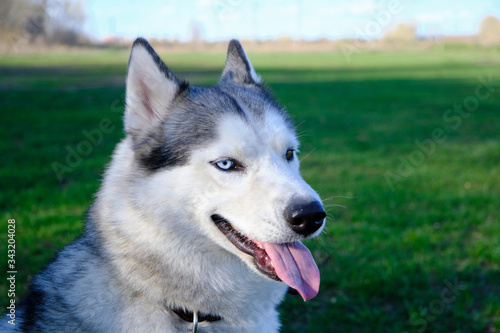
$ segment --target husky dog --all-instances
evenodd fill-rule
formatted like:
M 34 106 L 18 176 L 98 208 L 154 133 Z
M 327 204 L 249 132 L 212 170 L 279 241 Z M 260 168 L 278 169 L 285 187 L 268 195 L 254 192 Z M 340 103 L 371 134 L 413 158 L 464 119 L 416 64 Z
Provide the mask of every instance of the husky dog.
M 0 327 L 15 332 L 191 332 L 278 332 L 280 325 L 276 308 L 289 288 L 297 291 L 306 301 L 317 294 L 320 281 L 319 272 L 311 254 L 300 241 L 320 234 L 326 215 L 319 196 L 299 175 L 298 144 L 293 124 L 284 111 L 262 84 L 240 43 L 234 39 L 229 45 L 226 62 L 219 83 L 211 87 L 196 87 L 180 80 L 168 69 L 145 39 L 139 38 L 133 44 L 127 70 L 124 124 L 126 136 L 117 146 L 95 201 L 89 210 L 86 226 L 82 236 L 61 250 L 52 263 L 33 279 L 28 296 L 16 313 L 15 326 L 4 320 Z

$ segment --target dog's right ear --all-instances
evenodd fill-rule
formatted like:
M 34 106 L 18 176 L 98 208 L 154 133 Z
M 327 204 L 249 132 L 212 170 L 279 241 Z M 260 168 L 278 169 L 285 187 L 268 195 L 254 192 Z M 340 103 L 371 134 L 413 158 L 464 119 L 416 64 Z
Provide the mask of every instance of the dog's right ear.
M 133 43 L 129 60 L 127 72 L 126 87 L 126 108 L 124 120 L 126 132 L 129 134 L 137 134 L 160 124 L 165 118 L 173 100 L 177 96 L 188 87 L 187 83 L 181 82 L 174 75 L 165 65 L 147 41 L 142 38 L 138 38 Z

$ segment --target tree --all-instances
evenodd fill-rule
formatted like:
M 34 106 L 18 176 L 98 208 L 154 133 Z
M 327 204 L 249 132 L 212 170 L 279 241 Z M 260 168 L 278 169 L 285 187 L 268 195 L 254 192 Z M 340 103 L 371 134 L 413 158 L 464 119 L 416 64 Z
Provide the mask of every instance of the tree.
M 68 44 L 75 44 L 82 39 L 82 33 L 81 29 L 86 18 L 84 9 L 81 0 L 1 0 L 0 11 L 0 41 L 10 43 L 29 42 L 27 43 L 42 42 L 48 42 Z
M 191 43 L 199 44 L 200 43 L 203 41 L 203 27 L 199 22 L 193 21 L 190 25 L 190 39 Z
M 86 15 L 81 1 L 69 0 L 59 0 L 54 8 L 51 9 L 50 21 L 47 28 L 48 32 L 47 36 L 49 42 L 60 44 L 75 45 L 81 42 L 83 33 L 82 33 L 81 29 L 86 19 Z
M 478 36 L 479 42 L 484 45 L 491 45 L 500 44 L 500 20 L 493 16 L 487 16 L 481 21 L 480 28 Z
M 0 39 L 4 41 L 15 42 L 21 40 L 25 40 L 32 41 L 45 34 L 45 25 L 47 13 L 46 8 L 46 0 L 37 1 L 33 0 L 3 0 L 0 9 Z
M 384 32 L 382 39 L 385 41 L 394 41 L 398 42 L 409 41 L 414 41 L 416 38 L 416 28 L 414 25 L 406 23 L 402 23 L 392 29 L 389 29 Z

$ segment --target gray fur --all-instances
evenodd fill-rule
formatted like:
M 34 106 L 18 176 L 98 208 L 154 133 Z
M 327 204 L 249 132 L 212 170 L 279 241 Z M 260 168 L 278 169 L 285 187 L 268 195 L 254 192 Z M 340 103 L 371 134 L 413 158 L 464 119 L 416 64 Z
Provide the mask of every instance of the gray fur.
M 132 48 L 127 81 L 127 107 L 125 117 L 126 138 L 117 146 L 96 199 L 89 210 L 85 229 L 82 236 L 61 250 L 52 262 L 32 280 L 29 293 L 16 314 L 16 326 L 7 324 L 7 316 L 0 325 L 1 332 L 188 332 L 191 326 L 171 310 L 177 308 L 220 316 L 223 320 L 199 323 L 199 332 L 278 332 L 279 324 L 276 308 L 288 287 L 255 271 L 248 255 L 238 252 L 215 227 L 209 216 L 222 211 L 229 215 L 238 210 L 242 221 L 252 215 L 236 207 L 247 200 L 246 206 L 258 213 L 265 212 L 264 218 L 255 216 L 256 227 L 249 233 L 265 242 L 289 242 L 303 239 L 283 223 L 283 207 L 293 198 L 301 198 L 306 201 L 319 200 L 317 194 L 299 177 L 298 161 L 286 162 L 282 156 L 288 147 L 298 145 L 292 123 L 283 110 L 262 85 L 239 42 L 231 41 L 220 83 L 212 87 L 193 87 L 176 78 L 145 40 L 137 39 Z M 248 168 L 244 174 L 228 175 L 223 182 L 207 181 L 211 177 L 222 177 L 222 173 L 213 167 L 210 152 L 216 159 L 220 151 L 229 151 L 241 155 Z M 252 134 L 239 139 L 239 145 L 233 147 L 231 140 L 225 140 L 233 128 L 242 128 Z M 241 222 L 240 231 L 251 226 Z M 239 185 L 226 188 L 231 181 Z M 239 195 L 234 199 L 224 199 L 232 195 Z M 271 134 L 269 128 L 280 132 Z M 236 224 L 239 218 L 231 216 Z
M 246 115 L 232 96 L 225 93 L 219 86 L 205 88 L 189 87 L 173 102 L 172 111 L 162 123 L 160 132 L 156 129 L 149 135 L 154 136 L 152 140 L 148 138 L 136 144 L 140 165 L 151 172 L 165 167 L 181 166 L 187 162 L 191 150 L 195 147 L 202 147 L 204 143 L 214 140 L 217 121 L 222 114 L 235 114 L 245 119 Z

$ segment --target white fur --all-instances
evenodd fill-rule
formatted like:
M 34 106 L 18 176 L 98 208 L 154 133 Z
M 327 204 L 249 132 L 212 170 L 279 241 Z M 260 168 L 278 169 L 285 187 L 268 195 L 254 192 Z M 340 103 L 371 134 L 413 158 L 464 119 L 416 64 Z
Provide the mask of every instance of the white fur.
M 171 306 L 180 305 L 206 313 L 224 313 L 224 321 L 200 324 L 200 332 L 278 332 L 279 322 L 275 308 L 282 298 L 287 288 L 283 283 L 277 283 L 253 271 L 249 258 L 245 258 L 246 263 L 223 248 L 230 248 L 232 252 L 237 253 L 227 241 L 209 218 L 210 202 L 217 193 L 210 193 L 210 188 L 222 196 L 226 194 L 214 179 L 201 184 L 199 180 L 217 170 L 207 161 L 200 163 L 205 156 L 196 156 L 188 166 L 158 173 L 146 182 L 138 182 L 129 188 L 130 176 L 123 172 L 123 166 L 131 163 L 132 153 L 129 140 L 124 140 L 117 150 L 98 199 L 99 209 L 102 213 L 100 220 L 114 222 L 99 225 L 103 233 L 117 237 L 109 240 L 110 247 L 108 251 L 125 267 L 142 267 L 141 263 L 128 258 L 127 253 L 138 251 L 148 253 L 157 260 L 157 268 L 146 267 L 142 269 L 124 270 L 119 277 L 120 282 L 132 290 L 141 290 L 143 297 L 134 299 L 134 303 L 123 310 L 121 322 L 123 331 L 166 332 L 177 332 L 188 329 L 188 324 L 165 312 L 164 302 L 169 300 Z M 186 206 L 200 207 L 198 211 L 185 210 Z M 126 233 L 127 243 L 120 240 L 122 232 Z
M 200 323 L 198 332 L 252 332 L 265 333 L 278 332 L 280 325 L 276 309 L 288 287 L 265 276 L 256 269 L 252 257 L 238 250 L 219 230 L 209 216 L 219 214 L 230 220 L 233 227 L 251 238 L 262 242 L 283 243 L 302 239 L 287 224 L 283 213 L 292 200 L 319 201 L 319 197 L 301 177 L 297 156 L 290 162 L 285 157 L 287 149 L 298 149 L 298 141 L 280 111 L 270 107 L 252 114 L 241 105 L 244 115 L 229 112 L 217 119 L 215 138 L 191 151 L 186 163 L 149 172 L 139 167 L 136 152 L 137 136 L 147 136 L 153 129 L 161 131 L 160 123 L 165 119 L 178 88 L 178 82 L 164 74 L 140 42 L 133 48 L 127 76 L 127 103 L 125 126 L 129 135 L 117 146 L 90 215 L 89 229 L 83 237 L 62 250 L 57 260 L 34 280 L 56 304 L 47 304 L 46 319 L 41 325 L 49 330 L 53 327 L 73 332 L 93 331 L 100 332 L 188 332 L 192 326 L 170 311 L 173 307 L 222 316 L 224 320 Z M 234 158 L 244 165 L 243 172 L 224 172 L 215 167 L 212 162 L 223 158 Z M 253 81 L 260 80 L 250 65 Z M 64 286 L 72 277 L 78 281 Z M 61 305 L 70 305 L 70 309 L 63 309 Z M 59 323 L 54 321 L 65 315 Z
M 112 245 L 108 250 L 124 265 L 131 267 L 144 266 L 135 261 L 136 256 L 127 257 L 127 253 L 137 251 L 148 253 L 157 260 L 156 268 L 146 267 L 134 271 L 124 270 L 120 278 L 122 283 L 143 293 L 143 300 L 136 299 L 133 307 L 124 309 L 121 319 L 124 331 L 170 332 L 168 327 L 174 322 L 178 325 L 172 332 L 187 328 L 186 323 L 165 314 L 162 304 L 166 299 L 173 305 L 181 305 L 207 313 L 226 313 L 223 322 L 202 323 L 200 332 L 276 332 L 279 326 L 275 306 L 280 302 L 287 287 L 265 277 L 256 271 L 251 257 L 236 249 L 217 228 L 209 217 L 216 212 L 228 218 L 238 230 L 255 239 L 266 242 L 287 242 L 299 239 L 287 226 L 282 214 L 288 201 L 297 196 L 319 199 L 316 193 L 300 177 L 297 158 L 288 163 L 283 156 L 288 148 L 296 148 L 298 142 L 280 118 L 269 112 L 263 126 L 256 121 L 251 127 L 237 116 L 225 117 L 218 128 L 219 139 L 208 147 L 194 152 L 187 166 L 159 172 L 148 178 L 134 180 L 132 155 L 131 140 L 127 139 L 118 146 L 98 201 L 101 221 L 113 221 L 113 223 L 99 225 L 103 233 L 117 236 L 108 243 Z M 245 173 L 224 173 L 208 162 L 228 156 L 238 159 L 247 167 Z M 124 232 L 127 242 L 121 241 Z M 194 207 L 193 212 L 185 207 Z
M 318 196 L 300 176 L 298 158 L 289 163 L 284 156 L 288 148 L 298 149 L 298 141 L 276 110 L 268 109 L 263 119 L 257 119 L 247 112 L 249 123 L 234 115 L 223 117 L 217 129 L 218 139 L 210 145 L 194 151 L 187 165 L 157 172 L 148 177 L 137 179 L 133 157 L 132 140 L 129 136 L 118 146 L 97 201 L 100 221 L 114 221 L 99 224 L 102 234 L 110 235 L 108 252 L 125 268 L 118 276 L 119 283 L 142 295 L 128 302 L 120 315 L 122 331 L 173 332 L 187 330 L 190 325 L 165 310 L 165 306 L 181 306 L 206 313 L 224 313 L 224 321 L 200 324 L 200 332 L 277 332 L 280 326 L 276 309 L 288 286 L 269 279 L 257 271 L 251 257 L 236 249 L 218 229 L 209 217 L 216 212 L 230 220 L 234 227 L 251 238 L 264 242 L 282 243 L 301 239 L 287 225 L 283 215 L 286 206 L 295 197 L 319 200 Z M 157 101 L 165 101 L 166 105 L 160 104 L 158 108 L 168 108 L 168 98 L 173 92 L 173 87 L 160 88 L 155 84 L 163 80 L 147 68 L 136 68 L 133 61 L 129 71 L 126 126 L 137 128 L 143 127 L 143 117 L 136 118 L 131 115 L 144 113 L 137 89 L 142 89 L 134 80 L 148 83 L 147 87 Z M 245 167 L 245 172 L 222 172 L 209 162 L 225 157 L 237 158 Z M 152 66 L 143 52 L 134 50 L 132 60 L 140 60 L 144 67 Z M 147 254 L 155 263 L 154 267 L 138 260 L 137 252 Z
M 143 46 L 139 44 L 132 49 L 127 75 L 126 111 L 125 116 L 125 127 L 128 132 L 142 130 L 153 126 L 159 123 L 163 117 L 177 90 L 177 86 L 176 82 L 167 79 L 164 74 L 158 70 L 157 66 L 149 53 Z

